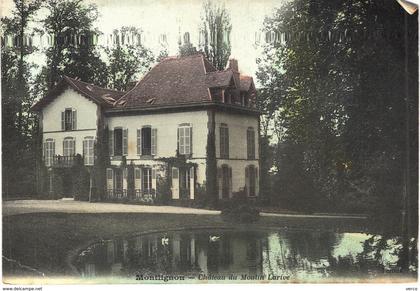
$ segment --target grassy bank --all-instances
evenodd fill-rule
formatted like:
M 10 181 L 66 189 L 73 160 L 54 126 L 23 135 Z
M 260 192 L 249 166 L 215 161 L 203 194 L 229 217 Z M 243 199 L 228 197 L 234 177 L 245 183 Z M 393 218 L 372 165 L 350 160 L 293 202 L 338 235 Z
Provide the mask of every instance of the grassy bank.
M 128 235 L 141 232 L 183 228 L 214 227 L 231 227 L 240 226 L 224 222 L 219 215 L 166 214 L 150 213 L 124 213 L 90 214 L 46 213 L 34 213 L 30 214 L 15 215 L 3 217 L 3 254 L 6 258 L 14 260 L 21 264 L 32 268 L 47 275 L 59 274 L 63 275 L 69 274 L 70 270 L 66 260 L 70 252 L 92 241 Z M 367 231 L 365 221 L 356 219 L 329 219 L 321 218 L 317 219 L 266 217 L 261 217 L 260 221 L 246 228 L 262 227 L 331 230 L 343 232 L 352 231 L 356 232 Z M 5 275 L 12 273 L 10 265 L 7 261 L 2 270 Z

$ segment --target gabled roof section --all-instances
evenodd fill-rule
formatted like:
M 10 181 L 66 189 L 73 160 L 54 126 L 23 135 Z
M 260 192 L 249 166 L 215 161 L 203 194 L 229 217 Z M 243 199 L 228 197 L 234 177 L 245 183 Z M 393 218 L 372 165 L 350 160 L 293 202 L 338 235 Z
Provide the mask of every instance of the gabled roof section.
M 107 107 L 112 107 L 116 100 L 122 97 L 126 92 L 122 92 L 104 88 L 91 84 L 72 78 L 64 75 L 60 81 L 52 90 L 47 93 L 47 95 L 34 104 L 31 109 L 35 111 L 38 111 L 55 99 L 59 95 L 67 88 L 71 88 L 85 97 L 100 105 Z
M 169 57 L 164 59 L 149 71 L 137 84 L 133 89 L 128 92 L 115 103 L 115 107 L 119 108 L 122 107 L 128 108 L 133 107 L 137 107 L 141 108 L 150 107 L 187 104 L 213 101 L 209 91 L 210 88 L 234 87 L 238 89 L 242 89 L 240 82 L 239 73 L 233 71 L 229 68 L 223 71 L 217 71 L 215 67 L 205 58 L 203 54 L 196 54 L 191 56 L 181 57 Z M 252 81 L 251 77 L 246 76 L 244 80 L 246 81 L 244 88 L 249 88 Z
M 233 73 L 230 69 L 226 71 L 220 71 L 210 72 L 206 74 L 206 83 L 209 88 L 220 87 L 226 87 L 230 85 L 233 77 Z
M 245 91 L 247 92 L 251 89 L 255 89 L 255 86 L 253 82 L 253 78 L 249 76 L 241 75 L 240 78 L 240 89 L 241 91 Z
M 186 57 L 169 57 L 164 59 L 148 72 L 140 82 L 117 102 L 117 106 L 132 107 L 141 106 L 177 104 L 207 101 L 211 100 L 206 83 L 206 67 L 204 58 L 202 54 L 198 54 Z

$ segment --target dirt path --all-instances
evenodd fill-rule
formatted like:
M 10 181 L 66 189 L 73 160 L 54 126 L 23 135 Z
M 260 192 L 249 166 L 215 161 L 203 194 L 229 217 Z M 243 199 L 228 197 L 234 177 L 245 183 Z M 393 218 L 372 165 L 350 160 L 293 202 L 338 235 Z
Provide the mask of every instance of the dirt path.
M 14 201 L 5 201 L 2 208 L 3 216 L 30 213 L 52 212 L 75 213 L 156 213 L 179 214 L 195 214 L 216 215 L 220 214 L 220 211 L 184 207 L 172 206 L 142 205 L 135 205 L 116 203 L 103 203 L 99 202 L 91 203 L 82 201 L 64 200 L 16 200 Z M 262 216 L 266 216 L 290 218 L 328 218 L 337 219 L 346 218 L 365 219 L 365 216 L 332 215 L 316 214 L 312 215 L 300 214 L 263 213 L 261 214 Z
M 13 201 L 4 201 L 2 209 L 4 216 L 28 213 L 53 212 L 76 213 L 158 213 L 181 214 L 211 214 L 216 215 L 220 214 L 221 211 L 190 208 L 185 207 L 169 206 L 143 205 L 134 205 L 115 203 L 102 203 L 98 202 L 92 203 L 82 201 L 62 200 L 17 200 Z

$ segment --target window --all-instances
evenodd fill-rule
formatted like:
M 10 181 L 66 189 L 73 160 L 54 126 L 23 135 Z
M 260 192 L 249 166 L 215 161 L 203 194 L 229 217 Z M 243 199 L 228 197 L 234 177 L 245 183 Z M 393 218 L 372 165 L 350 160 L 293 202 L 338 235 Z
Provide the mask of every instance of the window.
M 152 131 L 150 127 L 146 127 L 142 128 L 141 136 L 142 144 L 142 155 L 151 155 L 151 144 L 152 146 L 151 139 L 151 133 Z
M 156 128 L 152 128 L 149 126 L 145 126 L 142 128 L 137 130 L 137 154 L 140 155 L 150 156 L 151 155 L 156 155 L 157 149 L 157 130 Z
M 53 160 L 55 153 L 55 141 L 52 139 L 47 139 L 45 143 L 44 144 L 44 153 L 45 165 L 47 166 L 51 166 L 53 162 Z
M 75 139 L 71 137 L 66 137 L 63 141 L 63 156 L 74 156 L 75 154 Z
M 225 91 L 224 94 L 224 103 L 230 104 L 232 100 L 231 92 L 229 91 Z
M 146 191 L 150 191 L 152 188 L 152 172 L 151 168 L 143 168 L 143 172 L 142 170 L 143 176 L 142 185 L 142 189 Z
M 255 133 L 253 128 L 251 127 L 247 129 L 247 158 L 250 159 L 255 159 Z
M 114 128 L 114 130 L 110 132 L 109 137 L 109 152 L 110 156 L 123 156 L 127 155 L 128 147 L 128 129 L 118 128 Z
M 181 124 L 179 128 L 178 129 L 178 150 L 179 154 L 184 155 L 188 155 L 192 153 L 192 127 L 188 124 Z
M 221 124 L 220 129 L 220 157 L 223 158 L 229 158 L 229 132 L 228 128 L 226 124 Z
M 65 111 L 63 111 L 61 115 L 62 129 L 63 131 L 76 130 L 77 120 L 76 115 L 77 117 L 76 110 L 71 108 L 66 108 Z
M 114 155 L 117 156 L 122 156 L 123 144 L 123 132 L 122 128 L 118 128 L 114 129 Z
M 84 164 L 87 165 L 93 165 L 94 163 L 94 138 L 92 137 L 85 137 L 85 138 L 83 141 L 83 148 Z
M 248 107 L 248 99 L 246 95 L 246 93 L 241 93 L 241 105 L 247 107 Z
M 245 174 L 246 188 L 248 196 L 252 197 L 256 196 L 256 188 L 257 180 L 258 170 L 255 166 L 251 165 L 250 165 L 245 168 Z

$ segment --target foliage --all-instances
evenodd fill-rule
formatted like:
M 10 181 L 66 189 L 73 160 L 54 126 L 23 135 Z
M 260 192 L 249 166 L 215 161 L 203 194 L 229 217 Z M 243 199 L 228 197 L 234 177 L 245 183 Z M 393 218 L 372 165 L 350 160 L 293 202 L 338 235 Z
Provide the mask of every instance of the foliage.
M 219 6 L 209 1 L 203 5 L 203 11 L 201 29 L 202 39 L 200 43 L 200 50 L 204 52 L 208 60 L 219 70 L 224 70 L 225 68 L 231 52 L 230 33 L 232 28 L 230 16 L 227 10 L 224 6 Z
M 412 202 L 417 196 L 416 176 L 418 123 L 417 17 L 407 17 L 408 25 L 404 26 L 404 13 L 400 6 L 392 1 L 378 3 L 362 1 L 315 1 L 297 0 L 286 4 L 265 21 L 264 29 L 268 37 L 272 31 L 277 36 L 264 47 L 264 57 L 258 60 L 259 68 L 257 75 L 262 88 L 259 97 L 259 105 L 265 116 L 262 120 L 262 132 L 269 132 L 270 125 L 278 143 L 275 150 L 274 165 L 277 171 L 274 177 L 272 199 L 280 205 L 285 204 L 295 209 L 344 211 L 348 201 L 358 196 L 361 201 L 370 201 L 366 206 L 377 215 L 381 213 L 398 220 L 402 209 L 402 194 L 407 184 L 411 189 Z M 403 171 L 409 167 L 411 176 L 407 177 Z M 404 39 L 404 30 L 408 30 L 409 38 Z M 417 213 L 415 201 L 411 213 Z M 407 155 L 414 159 L 407 165 Z M 409 53 L 405 56 L 405 42 Z M 403 97 L 405 93 L 408 97 L 407 103 Z M 405 67 L 405 57 L 409 65 Z M 404 78 L 408 78 L 408 88 Z
M 156 203 L 166 205 L 169 203 L 171 196 L 171 191 L 170 182 L 168 178 L 164 178 L 160 176 L 157 177 L 156 186 Z
M 215 115 L 214 111 L 210 111 L 209 115 L 210 124 L 207 137 L 206 154 L 206 182 L 205 186 L 207 199 L 208 204 L 207 205 L 211 207 L 216 207 L 218 200 L 218 196 L 216 196 L 218 192 L 217 173 L 216 149 L 215 146 Z
M 113 48 L 105 50 L 108 56 L 109 62 L 108 70 L 109 72 L 109 87 L 117 90 L 124 91 L 128 90 L 130 83 L 139 79 L 141 75 L 148 71 L 154 59 L 152 52 L 139 43 L 124 43 L 124 39 L 118 40 L 117 43 Z M 131 35 L 134 40 L 136 36 L 140 36 L 141 31 L 134 27 L 123 27 L 118 30 L 114 30 L 114 35 L 116 39 L 121 34 L 122 36 L 127 35 Z
M 43 22 L 45 32 L 52 36 L 54 40 L 53 45 L 46 52 L 47 61 L 46 72 L 47 77 L 46 84 L 47 88 L 51 88 L 58 82 L 61 75 L 67 75 L 88 82 L 103 86 L 107 85 L 107 70 L 106 65 L 100 58 L 98 50 L 96 48 L 95 43 L 98 32 L 93 27 L 93 23 L 98 19 L 98 12 L 95 5 L 87 5 L 81 0 L 67 0 L 63 1 L 49 0 L 44 3 L 48 13 Z
M 184 35 L 184 37 L 183 44 L 180 39 L 178 46 L 179 44 L 179 56 L 183 57 L 186 56 L 193 55 L 199 53 L 197 50 L 197 49 L 190 41 L 189 33 L 187 31 Z
M 36 188 L 35 183 L 36 154 L 37 152 L 36 145 L 33 138 L 34 131 L 36 132 L 37 123 L 33 115 L 29 110 L 34 98 L 30 93 L 30 86 L 32 81 L 30 71 L 33 66 L 28 60 L 28 56 L 35 49 L 24 42 L 25 36 L 31 33 L 28 24 L 32 19 L 39 7 L 40 1 L 30 1 L 14 0 L 15 6 L 10 17 L 5 17 L 1 19 L 1 25 L 4 35 L 10 35 L 15 36 L 16 43 L 16 47 L 4 47 L 1 51 L 1 71 L 2 117 L 2 146 L 3 162 L 2 166 L 3 172 L 2 182 L 3 188 L 3 194 L 6 198 L 19 195 L 33 195 Z
M 227 221 L 243 223 L 252 223 L 258 221 L 259 217 L 259 209 L 255 208 L 252 203 L 245 198 L 233 198 L 229 201 L 226 201 L 223 206 L 221 213 L 223 219 Z

